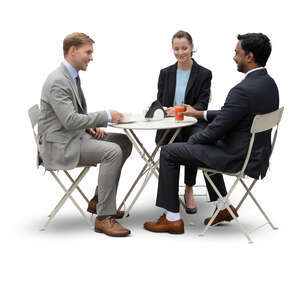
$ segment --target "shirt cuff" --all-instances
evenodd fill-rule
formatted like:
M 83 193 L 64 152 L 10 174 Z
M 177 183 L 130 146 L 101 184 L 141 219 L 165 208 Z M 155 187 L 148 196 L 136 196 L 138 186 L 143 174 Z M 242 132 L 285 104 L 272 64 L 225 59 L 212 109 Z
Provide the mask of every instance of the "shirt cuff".
M 112 116 L 111 118 L 110 110 L 109 112 L 107 109 L 106 114 L 107 112 L 108 122 L 111 122 L 112 120 Z
M 205 111 L 204 110 L 203 115 L 204 120 L 208 121 L 207 118 L 207 111 Z

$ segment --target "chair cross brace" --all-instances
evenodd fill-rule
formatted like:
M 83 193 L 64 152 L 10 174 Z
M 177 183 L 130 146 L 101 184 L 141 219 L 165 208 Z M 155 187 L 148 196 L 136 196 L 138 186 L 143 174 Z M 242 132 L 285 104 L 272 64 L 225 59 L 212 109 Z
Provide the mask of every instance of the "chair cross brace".
M 50 223 L 67 200 L 69 197 L 73 203 L 83 217 L 90 226 L 92 227 L 92 225 L 88 217 L 83 211 L 72 196 L 73 192 L 76 188 L 87 202 L 88 200 L 87 198 L 78 186 L 81 181 L 89 170 L 89 167 L 85 167 L 80 173 L 74 181 L 72 177 L 71 177 L 69 173 L 65 170 L 63 171 L 65 172 L 72 183 L 72 184 L 69 189 L 67 189 L 58 177 L 53 170 L 49 170 L 49 171 L 64 191 L 65 193 L 64 195 L 49 215 L 47 220 L 44 225 L 40 230 L 44 231 L 49 224 Z

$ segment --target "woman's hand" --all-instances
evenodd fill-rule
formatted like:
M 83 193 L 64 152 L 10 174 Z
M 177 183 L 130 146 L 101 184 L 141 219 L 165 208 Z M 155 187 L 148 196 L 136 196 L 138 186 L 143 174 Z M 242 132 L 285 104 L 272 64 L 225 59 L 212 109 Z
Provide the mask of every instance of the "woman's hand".
M 175 111 L 174 107 L 167 107 L 165 110 L 168 116 L 174 117 L 175 115 Z

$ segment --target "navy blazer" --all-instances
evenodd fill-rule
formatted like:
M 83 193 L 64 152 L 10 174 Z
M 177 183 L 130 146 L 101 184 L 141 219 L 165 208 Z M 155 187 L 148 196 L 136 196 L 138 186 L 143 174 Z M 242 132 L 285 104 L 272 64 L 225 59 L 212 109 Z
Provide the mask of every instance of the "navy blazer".
M 190 75 L 185 92 L 184 103 L 192 106 L 198 110 L 205 110 L 207 109 L 210 96 L 210 91 L 212 75 L 211 71 L 197 64 L 194 59 Z M 158 86 L 157 100 L 164 106 L 168 107 L 172 107 L 174 100 L 176 85 L 176 76 L 177 68 L 178 62 L 168 67 L 161 70 L 159 75 Z M 157 144 L 163 134 L 164 130 L 158 130 L 156 136 L 156 142 Z M 173 134 L 171 131 L 166 140 L 169 140 Z
M 257 114 L 266 114 L 279 108 L 279 95 L 277 86 L 275 82 L 268 74 L 266 69 L 261 69 L 248 74 L 244 80 L 231 89 L 221 110 L 215 111 L 207 111 L 208 126 L 204 129 L 191 136 L 187 143 L 194 144 L 204 144 L 201 148 L 201 154 L 203 162 L 212 168 L 229 172 L 236 172 L 240 170 L 245 159 L 249 145 L 251 135 L 250 130 L 254 116 Z M 269 164 L 269 158 L 271 151 L 271 130 L 256 134 L 252 151 L 248 165 L 245 172 L 249 176 L 258 179 L 259 177 L 264 178 Z
M 203 67 L 198 64 L 193 59 L 193 63 L 185 94 L 184 103 L 192 106 L 198 110 L 206 110 L 208 106 L 208 103 L 210 95 L 210 91 L 212 75 L 211 71 Z M 159 75 L 158 86 L 157 100 L 159 100 L 162 105 L 168 107 L 172 107 L 174 99 L 176 86 L 176 82 L 177 62 L 175 64 L 161 70 Z

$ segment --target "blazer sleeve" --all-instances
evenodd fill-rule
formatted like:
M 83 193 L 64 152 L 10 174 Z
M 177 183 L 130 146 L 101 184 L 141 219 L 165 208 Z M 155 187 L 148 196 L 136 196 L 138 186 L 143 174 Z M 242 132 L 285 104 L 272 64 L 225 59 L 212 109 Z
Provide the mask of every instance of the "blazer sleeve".
M 159 75 L 158 84 L 158 88 L 157 99 L 163 106 L 163 94 L 165 82 L 165 75 L 163 70 L 161 70 Z
M 57 81 L 53 83 L 53 84 L 50 90 L 49 104 L 51 105 L 63 127 L 68 130 L 86 129 L 93 127 L 106 127 L 108 122 L 108 117 L 106 111 L 102 111 L 86 114 L 81 114 L 76 112 L 73 104 L 73 100 L 68 89 L 63 82 Z
M 207 119 L 207 123 L 208 121 L 209 123 L 213 121 L 220 112 L 220 110 L 207 110 L 207 116 L 206 114 Z
M 205 77 L 202 83 L 200 91 L 198 98 L 196 102 L 193 106 L 196 110 L 207 110 L 208 105 L 210 96 L 211 83 L 212 77 L 212 72 L 208 70 L 209 71 L 205 72 Z
M 190 137 L 188 141 L 189 144 L 207 144 L 214 143 L 218 140 L 225 136 L 236 124 L 248 114 L 249 110 L 249 102 L 247 92 L 243 88 L 236 86 L 229 93 L 226 100 L 224 105 L 221 109 L 216 115 L 215 119 L 202 131 L 200 131 Z

